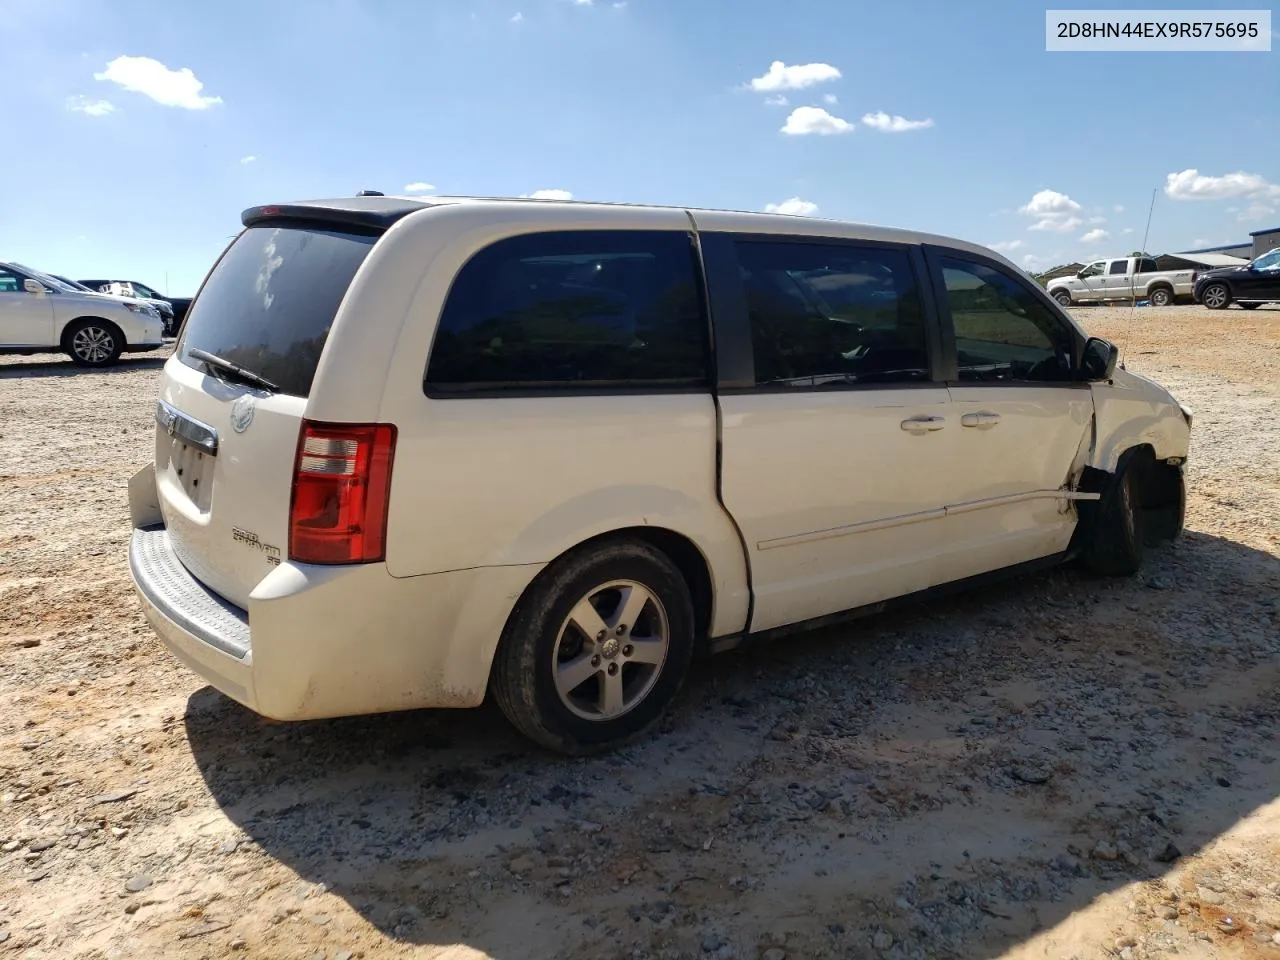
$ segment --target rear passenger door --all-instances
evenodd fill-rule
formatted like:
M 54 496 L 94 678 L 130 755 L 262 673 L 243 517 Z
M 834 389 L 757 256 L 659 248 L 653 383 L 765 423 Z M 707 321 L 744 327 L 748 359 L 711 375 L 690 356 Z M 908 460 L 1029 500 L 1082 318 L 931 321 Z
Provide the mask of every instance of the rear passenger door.
M 1031 282 L 993 260 L 945 248 L 927 248 L 947 351 L 948 388 L 957 419 L 955 458 L 947 467 L 948 515 L 941 537 L 937 562 L 942 579 L 950 581 L 1045 557 L 1065 550 L 1077 520 L 1073 504 L 1062 496 L 1063 488 L 1073 484 L 1082 470 L 1091 440 L 1093 407 L 1089 384 L 1077 380 L 1074 370 L 1080 347 L 1078 332 Z
M 904 245 L 846 241 L 832 238 L 702 232 L 701 241 L 710 286 L 719 360 L 719 399 L 722 421 L 722 498 L 742 533 L 750 564 L 754 601 L 752 631 L 806 620 L 927 588 L 937 582 L 933 562 L 948 490 L 948 393 L 934 377 L 934 331 L 920 280 L 923 264 L 919 251 Z
M 1133 278 L 1129 269 L 1130 262 L 1127 258 L 1109 261 L 1105 282 L 1108 298 L 1113 299 L 1130 299 L 1133 294 Z

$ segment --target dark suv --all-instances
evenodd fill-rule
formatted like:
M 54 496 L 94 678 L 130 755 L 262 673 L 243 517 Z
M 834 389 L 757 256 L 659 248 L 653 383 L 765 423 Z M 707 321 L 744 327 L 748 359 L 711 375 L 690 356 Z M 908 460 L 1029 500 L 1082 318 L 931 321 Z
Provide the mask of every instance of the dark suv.
M 151 301 L 160 309 L 165 322 L 167 335 L 175 335 L 191 303 L 191 298 L 178 298 L 165 296 L 146 285 L 136 281 L 130 281 L 103 279 L 78 280 L 78 282 L 96 292 L 108 292 L 105 288 L 114 283 L 118 283 L 131 290 L 133 296 Z M 159 304 L 167 304 L 171 311 L 167 316 Z
M 1195 300 L 1212 309 L 1224 309 L 1234 300 L 1243 308 L 1252 309 L 1266 302 L 1280 302 L 1280 246 L 1245 264 L 1240 266 L 1216 269 L 1197 274 L 1193 291 Z

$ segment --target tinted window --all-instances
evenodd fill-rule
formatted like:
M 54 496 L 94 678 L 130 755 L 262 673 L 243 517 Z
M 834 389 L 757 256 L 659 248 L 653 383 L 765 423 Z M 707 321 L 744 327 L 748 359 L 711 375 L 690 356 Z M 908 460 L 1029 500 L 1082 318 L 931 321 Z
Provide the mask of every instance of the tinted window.
M 841 244 L 740 241 L 737 248 L 749 313 L 757 384 L 784 384 L 797 386 L 887 384 L 928 380 L 930 376 L 925 325 L 909 256 L 906 251 Z
M 1117 260 L 1111 262 L 1109 268 L 1109 274 L 1114 275 L 1123 275 L 1127 273 L 1128 269 L 1128 262 L 1125 260 Z
M 960 380 L 1070 380 L 1073 337 L 1070 330 L 1037 295 L 1011 275 L 986 265 L 945 257 L 940 262 L 955 330 Z
M 1142 259 L 1138 261 L 1136 272 L 1142 273 L 1149 272 L 1155 272 L 1159 270 L 1157 263 L 1151 259 Z
M 185 364 L 200 369 L 201 363 L 187 356 L 188 349 L 198 348 L 241 365 L 279 385 L 284 393 L 307 396 L 324 344 L 338 308 L 356 272 L 377 238 L 313 229 L 262 226 L 246 229 L 234 242 L 207 279 L 187 317 L 179 355 Z
M 499 242 L 475 255 L 459 272 L 443 308 L 426 375 L 426 385 L 441 390 L 618 385 L 693 385 L 707 382 L 707 337 L 692 243 L 684 232 L 630 231 L 570 231 L 524 235 Z

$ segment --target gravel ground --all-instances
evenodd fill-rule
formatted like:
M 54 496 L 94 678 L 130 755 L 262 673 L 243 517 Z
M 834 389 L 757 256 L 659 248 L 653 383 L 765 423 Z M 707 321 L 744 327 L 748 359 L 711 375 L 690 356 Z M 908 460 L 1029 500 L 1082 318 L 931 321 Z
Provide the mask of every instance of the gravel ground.
M 128 587 L 126 479 L 150 457 L 157 359 L 130 359 L 111 372 L 85 373 L 56 358 L 0 360 L 0 957 L 500 958 L 1099 957 L 1280 957 L 1280 321 L 1280 309 L 1213 312 L 1193 308 L 1077 310 L 1088 327 L 1126 342 L 1128 367 L 1159 378 L 1195 410 L 1188 531 L 1178 543 L 1153 551 L 1140 578 L 1100 582 L 1068 568 L 971 595 L 727 655 L 699 666 L 672 718 L 653 738 L 609 757 L 562 761 L 529 748 L 490 708 L 284 725 L 261 720 L 204 686 L 158 646 Z

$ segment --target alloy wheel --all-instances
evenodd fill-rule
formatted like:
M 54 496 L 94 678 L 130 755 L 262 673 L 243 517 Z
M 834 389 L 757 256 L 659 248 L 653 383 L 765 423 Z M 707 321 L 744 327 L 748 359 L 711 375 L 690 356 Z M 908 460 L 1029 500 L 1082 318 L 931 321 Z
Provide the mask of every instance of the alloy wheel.
M 637 707 L 654 688 L 669 652 L 670 628 L 667 613 L 657 595 L 638 581 L 617 580 L 593 588 L 576 603 L 561 626 L 552 653 L 554 686 L 563 705 L 577 716 L 593 721 L 613 720 Z
M 113 335 L 106 329 L 96 326 L 86 326 L 76 331 L 72 339 L 72 349 L 78 358 L 88 364 L 99 364 L 107 361 L 112 357 L 115 345 Z

